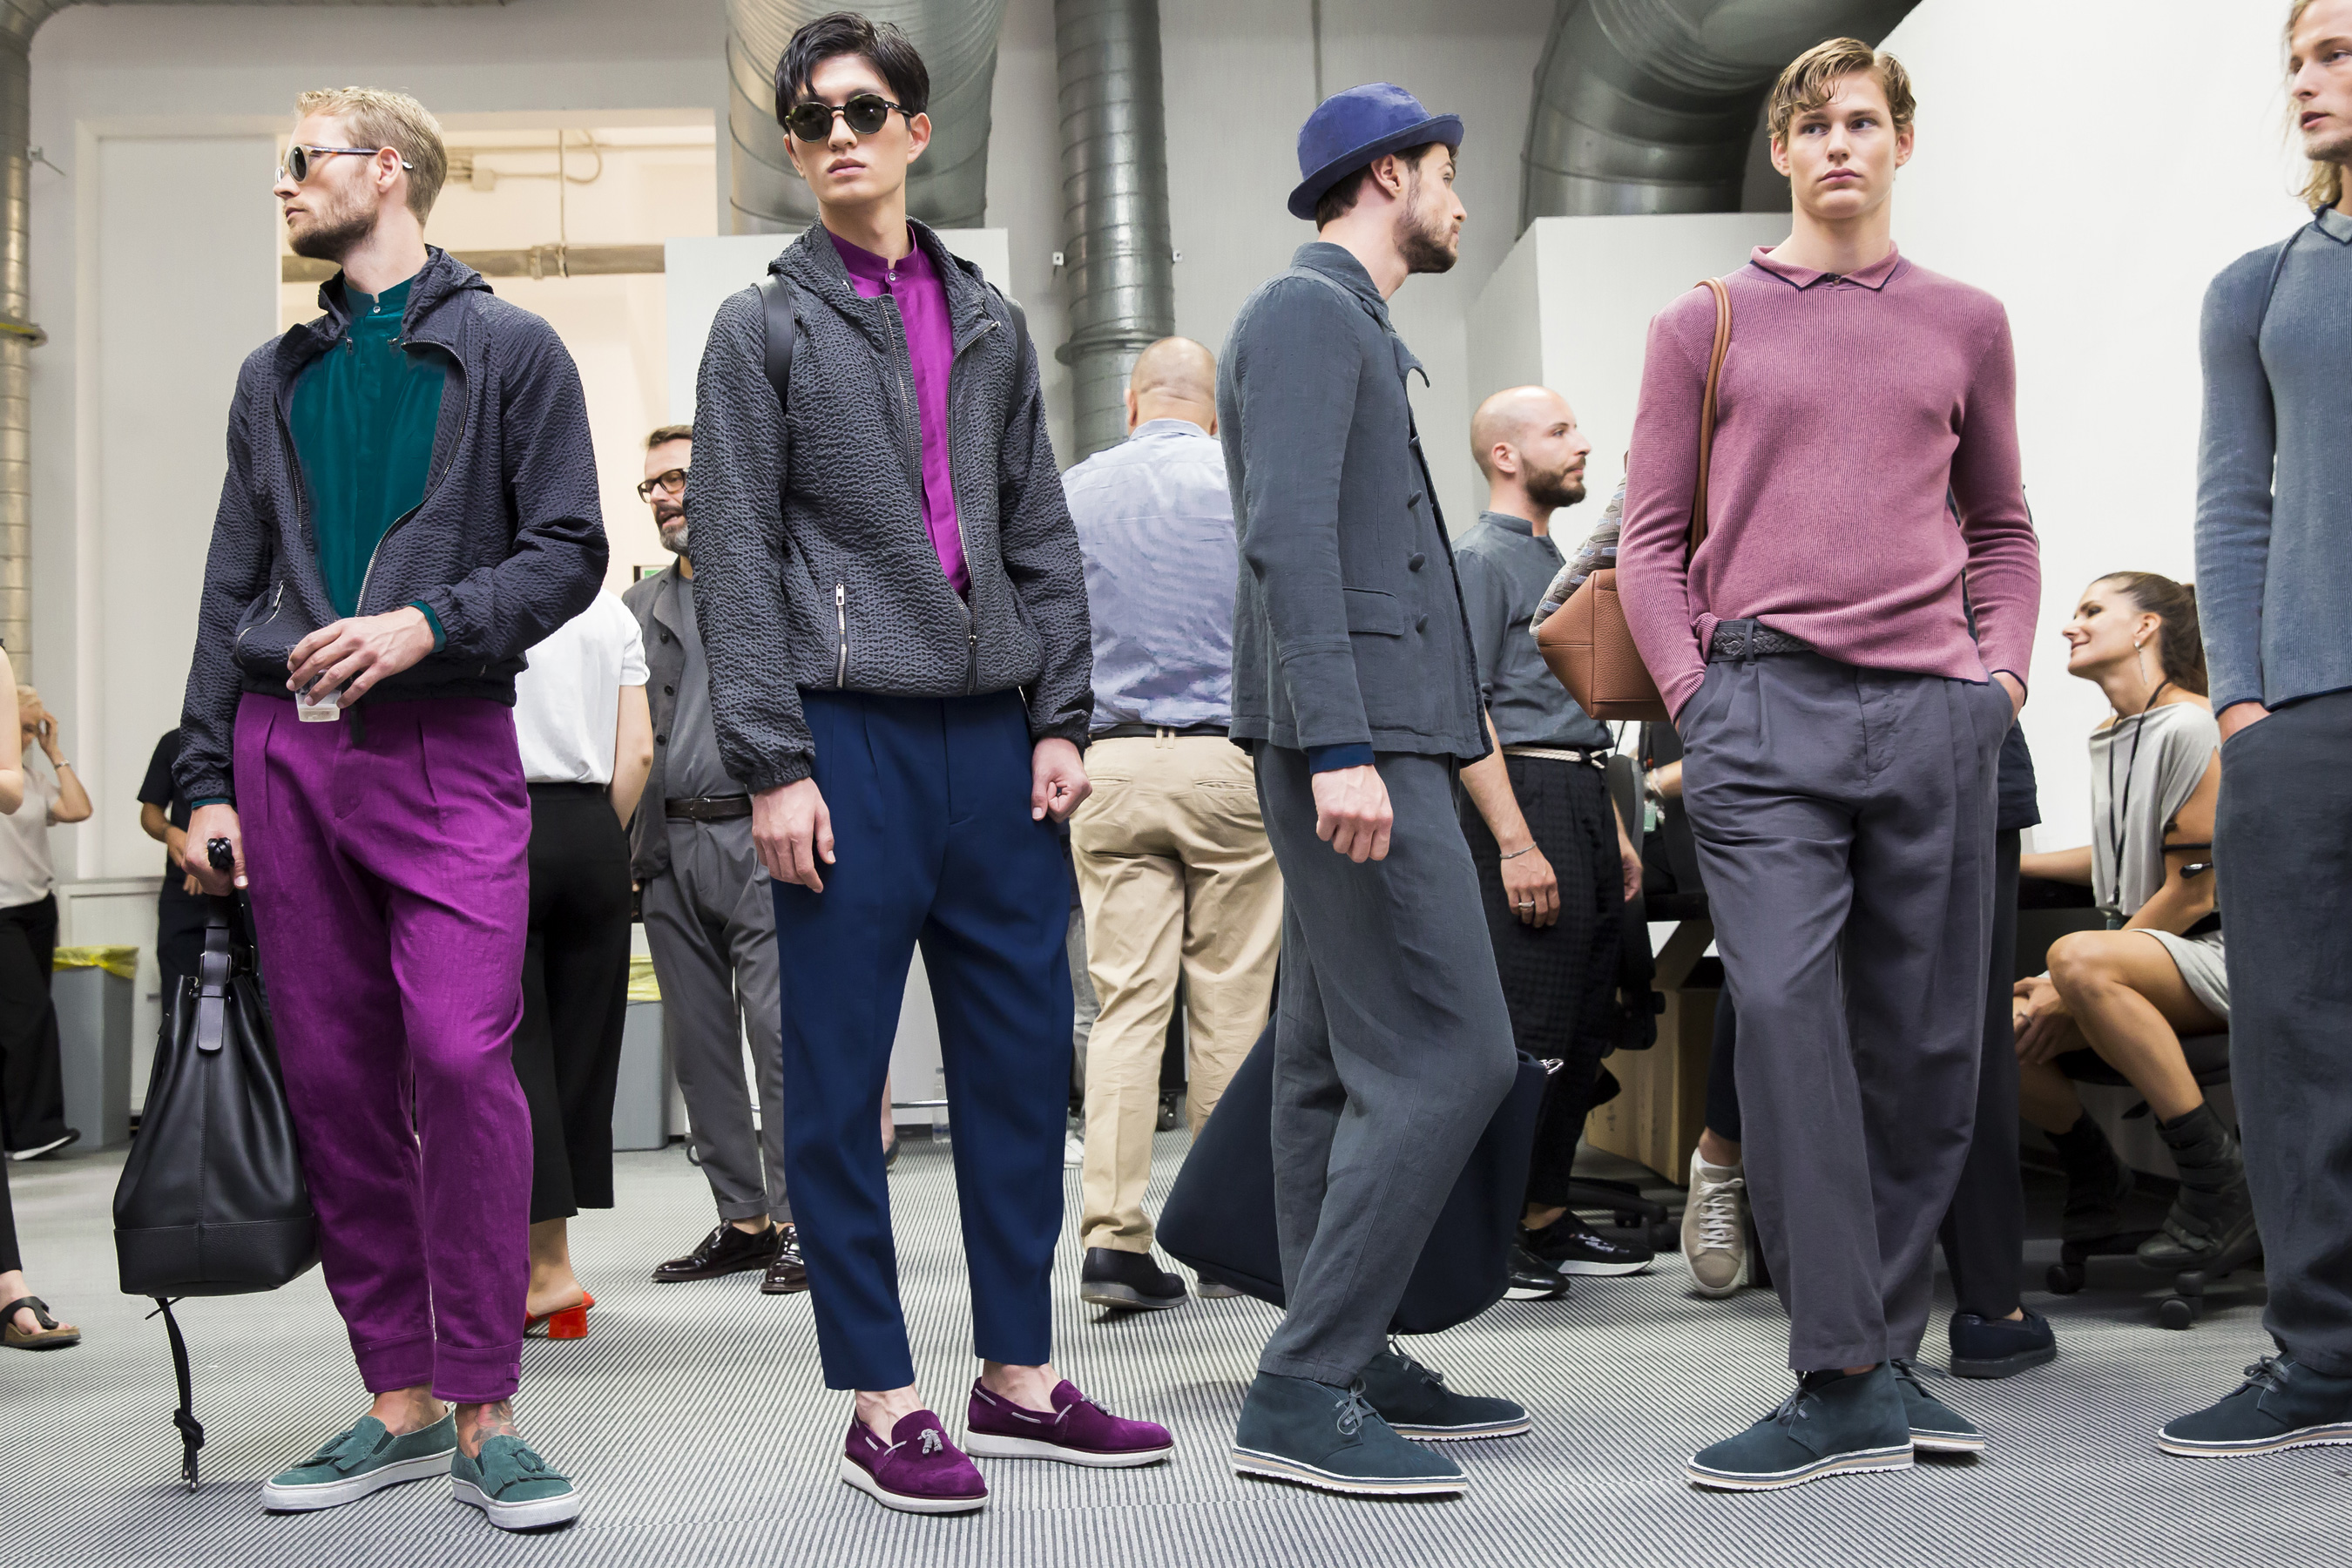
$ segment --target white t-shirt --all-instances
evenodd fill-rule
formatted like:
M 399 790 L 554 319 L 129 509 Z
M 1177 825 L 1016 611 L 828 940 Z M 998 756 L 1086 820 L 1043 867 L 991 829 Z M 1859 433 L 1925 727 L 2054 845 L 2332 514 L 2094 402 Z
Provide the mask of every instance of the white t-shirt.
M 59 793 L 59 782 L 43 757 L 27 746 L 21 769 L 25 783 L 24 799 L 16 812 L 0 818 L 0 908 L 13 908 L 39 901 L 53 893 L 56 881 L 48 838 L 52 810 Z
M 529 667 L 517 679 L 515 718 L 523 770 L 530 784 L 568 783 L 610 784 L 614 772 L 620 687 L 645 685 L 648 671 L 641 632 L 634 615 L 614 596 L 601 591 L 589 607 L 528 651 Z

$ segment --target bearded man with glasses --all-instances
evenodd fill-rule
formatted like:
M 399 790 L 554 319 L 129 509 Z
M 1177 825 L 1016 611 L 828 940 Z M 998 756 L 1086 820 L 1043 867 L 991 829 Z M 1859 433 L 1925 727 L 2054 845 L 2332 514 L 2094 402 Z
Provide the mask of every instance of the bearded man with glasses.
M 814 192 L 822 219 L 717 312 L 699 374 L 689 518 L 719 755 L 752 796 L 751 838 L 772 880 L 781 975 L 786 1161 L 828 1387 L 857 1391 L 838 1475 L 887 1508 L 943 1514 L 984 1507 L 988 1489 L 917 1390 L 898 1291 L 877 1119 L 911 953 L 921 942 L 946 1064 L 980 1375 L 968 1403 L 970 1452 L 1100 1467 L 1149 1464 L 1171 1451 L 1163 1427 L 1109 1416 L 1052 1368 L 1049 1269 L 1060 1226 L 1073 1003 L 1066 953 L 1069 877 L 1055 826 L 1085 799 L 1091 657 L 1082 559 L 1048 437 L 1035 356 L 1020 312 L 907 210 L 907 172 L 930 142 L 926 68 L 902 32 L 836 12 L 795 32 L 776 70 L 777 107 L 794 166 Z
M 354 88 L 304 93 L 277 194 L 296 253 L 341 264 L 319 294 L 323 315 L 260 347 L 243 364 L 229 416 L 227 471 L 209 549 L 175 771 L 192 845 L 226 841 L 233 872 L 192 853 L 186 863 L 211 895 L 247 889 L 331 1290 L 373 1403 L 366 1416 L 262 1489 L 271 1510 L 332 1508 L 403 1481 L 444 1474 L 500 1529 L 546 1527 L 575 1516 L 580 1495 L 519 1438 L 510 1408 L 525 1325 L 533 1134 L 510 1052 L 522 1005 L 531 813 L 511 709 L 527 649 L 589 607 L 607 563 L 593 455 L 577 369 L 548 323 L 495 298 L 479 275 L 422 238 L 447 163 L 436 120 L 405 94 Z

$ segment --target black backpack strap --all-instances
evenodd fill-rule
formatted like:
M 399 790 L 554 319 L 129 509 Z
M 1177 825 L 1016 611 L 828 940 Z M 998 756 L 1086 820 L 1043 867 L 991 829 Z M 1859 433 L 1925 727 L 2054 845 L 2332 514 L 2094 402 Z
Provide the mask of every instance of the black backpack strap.
M 191 1493 L 200 1485 L 198 1451 L 205 1444 L 204 1429 L 193 1414 L 191 1365 L 184 1340 L 173 1314 L 171 1299 L 156 1297 L 156 1311 L 148 1316 L 161 1315 L 166 1324 L 180 1403 L 172 1418 L 181 1436 L 184 1448 L 183 1482 Z
M 1024 389 L 1022 377 L 1032 353 L 1030 328 L 1024 309 L 992 282 L 989 282 L 989 289 L 1009 315 L 1014 336 L 1016 361 L 1007 404 L 1006 419 L 1008 426 L 1019 411 Z
M 791 365 L 795 347 L 797 331 L 793 285 L 781 274 L 770 271 L 758 284 L 764 309 L 765 327 L 765 374 L 779 400 L 780 413 L 785 405 Z
M 2270 270 L 2257 319 L 2256 333 L 2258 339 L 2262 325 L 2265 321 L 2277 284 L 2285 264 L 2294 247 L 2307 229 L 2317 226 L 2315 217 L 2314 222 L 2298 230 L 2284 244 Z

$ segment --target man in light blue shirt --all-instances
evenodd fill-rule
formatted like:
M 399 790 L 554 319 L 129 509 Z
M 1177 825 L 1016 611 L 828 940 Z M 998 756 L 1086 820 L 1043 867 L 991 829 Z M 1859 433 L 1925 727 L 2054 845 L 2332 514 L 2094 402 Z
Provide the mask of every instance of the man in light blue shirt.
M 1232 620 L 1239 559 L 1223 451 L 1215 438 L 1215 361 L 1202 344 L 1171 336 L 1139 357 L 1126 397 L 1130 438 L 1067 471 L 1063 484 L 1083 552 L 1093 640 L 1095 700 L 1087 765 L 1095 790 L 1072 820 L 1071 837 L 1085 916 L 1088 969 L 1101 1007 L 1087 1047 L 1082 1298 L 1116 1308 L 1174 1308 L 1186 1299 L 1182 1279 L 1152 1260 L 1153 1226 L 1141 1206 L 1150 1173 L 1161 1052 L 1181 973 L 1189 1021 L 1188 1121 L 1196 1133 L 1265 1023 L 1280 942 L 1282 884 L 1261 819 L 1249 756 L 1230 742 Z

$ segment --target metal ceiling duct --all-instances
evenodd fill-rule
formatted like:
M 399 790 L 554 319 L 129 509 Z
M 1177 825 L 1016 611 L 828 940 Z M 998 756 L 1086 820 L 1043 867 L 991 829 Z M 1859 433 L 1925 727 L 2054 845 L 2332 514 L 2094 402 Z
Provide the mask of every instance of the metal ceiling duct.
M 910 214 L 938 227 L 978 227 L 984 220 L 992 84 L 1004 0 L 866 0 L 856 7 L 872 20 L 898 25 L 919 50 L 930 76 L 933 141 L 908 175 Z M 844 0 L 728 0 L 727 66 L 730 82 L 730 199 L 738 232 L 768 233 L 803 229 L 817 220 L 814 195 L 791 166 L 775 111 L 774 70 L 793 31 L 807 22 L 840 7 Z
M 1174 331 L 1173 279 L 1158 0 L 1055 0 L 1065 205 L 1065 275 L 1069 291 L 1071 335 L 1056 354 L 1074 373 L 1075 462 L 1125 438 L 1124 391 L 1134 363 L 1144 348 Z
M 29 464 L 29 380 L 31 350 L 46 341 L 46 333 L 29 320 L 29 50 L 34 35 L 50 16 L 74 5 L 78 0 L 0 0 L 0 637 L 20 678 L 29 678 L 31 657 Z M 140 0 L 141 4 L 384 5 L 480 5 L 499 0 Z
M 1524 156 L 1520 227 L 1541 216 L 1736 211 L 1759 110 L 1773 80 L 1790 59 L 1822 40 L 1850 35 L 1876 46 L 1916 5 L 1918 0 L 1561 0 L 1536 79 Z

